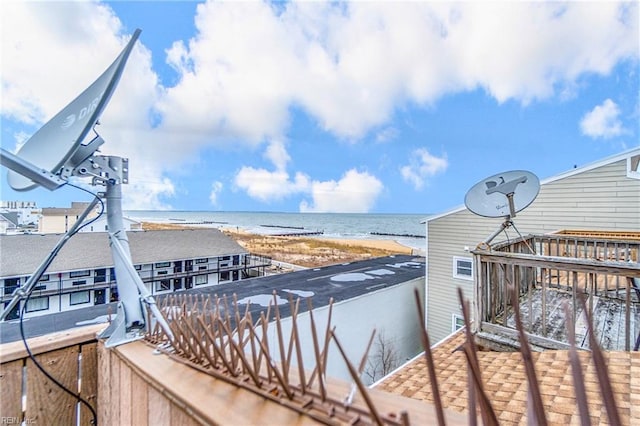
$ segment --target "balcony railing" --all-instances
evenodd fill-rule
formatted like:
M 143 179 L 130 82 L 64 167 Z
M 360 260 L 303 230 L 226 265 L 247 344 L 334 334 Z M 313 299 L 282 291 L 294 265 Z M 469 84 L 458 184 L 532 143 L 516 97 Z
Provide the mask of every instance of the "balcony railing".
M 509 337 L 515 335 L 515 322 L 510 291 L 514 290 L 520 307 L 523 324 L 533 343 L 546 347 L 564 347 L 567 342 L 564 305 L 568 304 L 574 320 L 578 342 L 587 348 L 586 329 L 577 300 L 578 294 L 585 295 L 587 309 L 594 315 L 595 331 L 604 349 L 629 349 L 638 347 L 640 328 L 640 265 L 638 261 L 640 240 L 609 239 L 562 235 L 531 235 L 512 242 L 496 245 L 490 250 L 477 250 L 473 252 L 476 270 L 476 313 L 479 320 L 475 325 L 478 330 Z

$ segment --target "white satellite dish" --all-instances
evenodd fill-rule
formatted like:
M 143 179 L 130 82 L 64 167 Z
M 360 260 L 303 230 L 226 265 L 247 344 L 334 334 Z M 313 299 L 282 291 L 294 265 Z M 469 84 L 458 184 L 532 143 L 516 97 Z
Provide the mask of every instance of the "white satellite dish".
M 83 144 L 88 133 L 92 130 L 114 91 L 141 30 L 137 29 L 117 59 L 93 83 L 34 134 L 15 155 L 0 147 L 0 163 L 10 169 L 8 173 L 8 183 L 14 189 L 20 191 L 31 190 L 39 185 L 51 190 L 56 189 L 65 184 L 71 175 L 92 179 L 92 185 L 105 187 L 105 191 L 99 196 L 105 199 L 110 243 L 120 299 L 116 320 L 103 332 L 102 337 L 110 337 L 105 346 L 112 346 L 142 337 L 144 328 L 150 329 L 151 325 L 146 323 L 141 301 L 149 308 L 160 325 L 170 337 L 171 330 L 159 311 L 152 296 L 133 267 L 128 241 L 123 223 L 121 185 L 128 183 L 128 158 L 95 155 L 96 149 L 105 142 L 97 134 L 90 142 Z M 0 316 L 0 320 L 4 319 L 19 302 L 31 293 L 35 285 L 65 243 L 79 228 L 98 201 L 98 194 L 95 199 L 42 263 L 24 286 L 16 290 L 11 301 L 4 308 Z
M 37 131 L 21 148 L 15 155 L 19 158 L 53 174 L 58 175 L 62 167 L 74 168 L 78 164 L 67 164 L 96 123 L 117 85 L 131 51 L 142 30 L 137 29 L 128 43 L 120 54 L 106 71 L 92 84 L 63 109 Z M 20 173 L 10 170 L 8 174 L 8 183 L 15 191 L 26 191 L 35 188 L 38 184 Z M 76 161 L 84 161 L 84 157 Z
M 536 198 L 540 189 L 540 182 L 536 175 L 528 171 L 516 170 L 497 174 L 481 180 L 470 189 L 465 196 L 465 205 L 471 212 L 484 217 L 504 217 L 506 221 L 483 243 L 488 244 L 501 232 L 508 227 L 513 225 L 512 219 L 516 214 L 529 206 Z
M 540 187 L 539 179 L 532 172 L 517 170 L 497 174 L 482 180 L 472 187 L 465 196 L 465 205 L 469 210 L 478 215 L 486 217 L 503 217 L 508 216 L 515 217 L 516 213 L 528 207 L 538 195 Z

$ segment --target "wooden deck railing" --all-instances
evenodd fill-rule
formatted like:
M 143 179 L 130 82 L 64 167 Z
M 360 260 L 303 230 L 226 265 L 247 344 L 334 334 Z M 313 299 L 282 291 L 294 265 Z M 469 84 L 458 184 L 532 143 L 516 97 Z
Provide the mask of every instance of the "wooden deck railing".
M 512 242 L 496 245 L 490 250 L 474 250 L 476 273 L 476 300 L 477 328 L 512 335 L 516 329 L 512 316 L 513 311 L 508 288 L 514 288 L 522 308 L 523 322 L 528 333 L 538 337 L 541 344 L 566 342 L 566 332 L 564 328 L 564 311 L 560 305 L 566 302 L 571 305 L 577 335 L 586 337 L 586 324 L 580 322 L 580 313 L 576 299 L 578 293 L 583 293 L 587 299 L 588 309 L 594 316 L 596 330 L 605 348 L 629 350 L 634 347 L 640 328 L 640 273 L 640 264 L 638 260 L 640 241 L 626 240 L 611 240 L 560 235 L 528 236 Z M 613 321 L 621 325 L 614 330 L 610 330 Z
M 27 354 L 22 341 L 0 345 L 0 420 L 1 424 L 82 425 L 90 424 L 92 417 L 90 410 L 78 404 L 77 400 L 57 386 L 41 372 Z M 71 390 L 87 401 L 96 409 L 98 390 L 97 359 L 97 346 L 96 333 L 105 328 L 105 324 L 90 326 L 34 338 L 28 340 L 30 349 L 36 360 L 54 377 Z

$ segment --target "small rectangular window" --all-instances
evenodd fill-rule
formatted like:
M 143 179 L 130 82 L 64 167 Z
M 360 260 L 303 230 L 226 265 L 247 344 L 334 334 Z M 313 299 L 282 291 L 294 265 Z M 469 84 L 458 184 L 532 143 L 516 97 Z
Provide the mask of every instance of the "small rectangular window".
M 230 280 L 230 275 L 229 271 L 225 271 L 220 273 L 220 280 L 222 281 L 226 281 Z
M 139 271 L 142 270 L 142 265 L 135 265 L 134 268 L 135 266 L 135 270 Z
M 160 263 L 155 263 L 155 267 L 158 268 L 164 268 L 172 266 L 170 262 L 158 262 Z
M 631 178 L 640 179 L 640 155 L 634 155 L 636 156 L 631 156 L 627 158 L 627 177 Z
M 77 292 L 69 293 L 70 299 L 69 305 L 76 305 L 80 304 L 89 303 L 90 298 L 89 291 L 81 291 Z
M 208 276 L 206 275 L 199 275 L 195 276 L 195 284 L 198 285 L 207 284 L 208 282 Z
M 41 277 L 39 281 L 49 281 L 50 277 L 48 274 L 46 274 Z
M 72 278 L 90 276 L 90 271 L 88 270 L 84 270 L 80 271 L 71 271 L 69 274 L 70 278 Z
M 155 282 L 155 285 L 156 291 L 167 291 L 171 289 L 170 279 L 165 279 L 160 281 Z
M 452 332 L 454 332 L 458 330 L 463 327 L 464 327 L 464 320 L 462 316 L 461 315 L 453 314 L 452 317 Z
M 453 257 L 453 277 L 468 280 L 473 280 L 473 261 L 471 258 L 457 257 Z
M 87 283 L 86 280 L 81 280 L 77 281 L 73 281 L 72 284 L 73 286 L 77 286 L 84 285 Z
M 208 263 L 208 258 L 199 258 L 201 259 L 196 259 L 195 262 L 197 264 Z
M 45 310 L 49 310 L 49 297 L 38 297 L 36 298 L 30 298 L 27 303 L 26 308 L 26 312 L 32 312 Z

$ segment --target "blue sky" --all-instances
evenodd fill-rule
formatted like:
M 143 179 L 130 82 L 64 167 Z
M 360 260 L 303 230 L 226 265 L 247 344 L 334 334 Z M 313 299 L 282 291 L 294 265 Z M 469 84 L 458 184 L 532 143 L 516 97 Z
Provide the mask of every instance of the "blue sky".
M 34 132 L 92 82 L 112 62 L 137 27 L 143 31 L 115 94 L 102 116 L 98 131 L 107 140 L 101 152 L 130 158 L 130 184 L 124 187 L 125 209 L 323 212 L 437 213 L 462 204 L 465 192 L 481 178 L 511 169 L 528 169 L 543 179 L 637 146 L 640 132 L 639 23 L 638 3 L 444 2 L 265 3 L 261 2 L 9 2 L 2 2 L 2 62 L 1 127 L 2 147 L 14 152 Z M 75 188 L 13 192 L 7 185 L 3 169 L 1 200 L 36 200 L 40 206 L 66 206 L 73 200 L 86 200 L 88 196 Z

